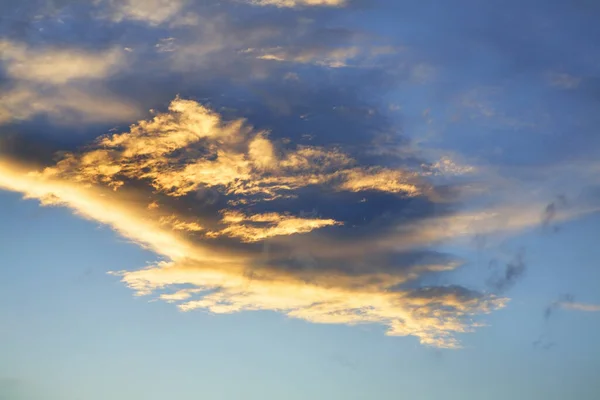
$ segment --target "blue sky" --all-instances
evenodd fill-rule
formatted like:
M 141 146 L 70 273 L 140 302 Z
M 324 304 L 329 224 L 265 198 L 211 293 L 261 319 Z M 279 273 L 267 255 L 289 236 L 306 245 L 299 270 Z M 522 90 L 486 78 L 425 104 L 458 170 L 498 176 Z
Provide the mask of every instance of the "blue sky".
M 0 400 L 158 399 L 169 398 L 237 399 L 597 399 L 600 352 L 595 333 L 600 329 L 600 252 L 596 243 L 600 230 L 600 112 L 599 6 L 591 1 L 515 1 L 209 0 L 32 0 L 3 2 L 0 13 Z

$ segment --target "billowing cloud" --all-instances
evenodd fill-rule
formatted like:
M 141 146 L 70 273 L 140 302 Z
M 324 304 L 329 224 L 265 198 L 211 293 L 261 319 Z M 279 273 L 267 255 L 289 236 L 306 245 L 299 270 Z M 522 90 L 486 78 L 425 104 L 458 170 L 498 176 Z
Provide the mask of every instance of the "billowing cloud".
M 35 198 L 45 205 L 61 205 L 69 207 L 82 216 L 109 225 L 122 235 L 166 257 L 170 260 L 138 271 L 123 271 L 118 273 L 126 284 L 140 295 L 149 295 L 154 292 L 174 288 L 174 293 L 159 295 L 162 299 L 170 302 L 183 301 L 178 307 L 184 311 L 201 308 L 217 313 L 228 313 L 246 310 L 270 310 L 317 323 L 341 323 L 346 324 L 379 323 L 387 326 L 389 335 L 415 335 L 425 344 L 441 347 L 455 347 L 459 345 L 453 334 L 470 331 L 478 325 L 470 321 L 476 314 L 489 312 L 504 305 L 505 299 L 488 297 L 456 287 L 444 287 L 425 289 L 393 289 L 398 285 L 416 278 L 422 273 L 452 269 L 452 266 L 423 266 L 395 274 L 368 273 L 356 276 L 326 271 L 312 276 L 309 282 L 283 270 L 271 267 L 260 267 L 261 252 L 253 256 L 211 248 L 210 243 L 194 240 L 166 227 L 154 215 L 149 215 L 144 199 L 124 188 L 117 192 L 97 186 L 84 185 L 68 179 L 53 177 L 21 167 L 17 163 L 2 161 L 0 165 L 0 187 L 22 193 L 28 198 Z M 180 285 L 193 285 L 197 289 L 181 292 Z M 264 215 L 253 219 L 273 221 L 273 215 Z M 201 299 L 187 300 L 194 295 Z
M 0 156 L 0 187 L 40 201 L 42 205 L 68 207 L 81 216 L 110 226 L 121 235 L 163 257 L 164 261 L 139 270 L 114 272 L 139 295 L 155 297 L 177 305 L 183 312 L 201 308 L 214 313 L 268 310 L 316 323 L 361 324 L 381 324 L 389 335 L 418 337 L 422 344 L 451 348 L 459 347 L 457 333 L 469 332 L 478 327 L 477 316 L 505 306 L 507 299 L 454 286 L 431 286 L 418 284 L 422 277 L 451 271 L 461 266 L 458 261 L 416 250 L 440 234 L 428 231 L 426 220 L 413 220 L 373 235 L 366 222 L 357 231 L 343 218 L 299 212 L 286 200 L 311 185 L 326 186 L 337 198 L 349 207 L 346 197 L 355 192 L 384 194 L 402 201 L 417 196 L 426 199 L 421 189 L 426 186 L 415 173 L 375 165 L 365 166 L 340 150 L 315 147 L 285 147 L 270 140 L 267 132 L 257 132 L 242 120 L 224 121 L 220 115 L 193 101 L 176 99 L 166 113 L 157 113 L 152 119 L 132 125 L 128 132 L 101 137 L 83 152 L 66 154 L 55 166 L 37 167 L 7 156 Z M 360 254 L 326 254 L 324 245 L 339 234 L 345 237 L 339 250 L 360 249 Z M 197 199 L 201 188 L 216 190 L 230 200 L 204 204 Z M 303 246 L 302 237 L 315 239 L 319 244 L 312 249 Z M 446 234 L 460 228 L 450 226 Z
M 422 187 L 415 172 L 375 167 L 359 167 L 352 158 L 334 149 L 330 150 L 316 147 L 301 147 L 291 150 L 277 149 L 274 143 L 268 140 L 265 132 L 256 132 L 242 120 L 222 121 L 219 115 L 192 100 L 175 99 L 171 104 L 168 113 L 157 114 L 152 120 L 140 122 L 132 126 L 130 131 L 101 138 L 93 149 L 83 154 L 70 154 L 53 168 L 47 168 L 46 174 L 66 177 L 83 182 L 102 182 L 116 188 L 124 184 L 124 179 L 148 180 L 155 189 L 172 196 L 183 196 L 202 187 L 222 187 L 227 195 L 240 196 L 242 202 L 252 201 L 256 198 L 269 199 L 292 196 L 295 189 L 313 185 L 328 185 L 335 190 L 356 192 L 372 190 L 414 196 L 421 193 Z

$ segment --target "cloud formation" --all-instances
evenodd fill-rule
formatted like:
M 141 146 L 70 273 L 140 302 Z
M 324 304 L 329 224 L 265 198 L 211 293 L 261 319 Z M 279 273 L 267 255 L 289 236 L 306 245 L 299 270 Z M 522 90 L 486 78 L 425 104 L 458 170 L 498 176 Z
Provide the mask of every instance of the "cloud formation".
M 194 101 L 175 99 L 166 113 L 157 113 L 152 119 L 132 125 L 128 132 L 104 136 L 83 151 L 67 153 L 53 166 L 37 167 L 6 155 L 0 157 L 0 187 L 40 201 L 42 205 L 68 207 L 81 216 L 110 226 L 121 235 L 162 256 L 166 260 L 140 270 L 114 272 L 139 295 L 153 295 L 186 311 L 202 308 L 216 314 L 255 310 L 269 310 L 315 323 L 378 324 L 385 326 L 388 335 L 415 336 L 425 345 L 450 348 L 460 347 L 456 333 L 469 332 L 478 327 L 477 316 L 505 306 L 507 299 L 454 286 L 430 286 L 417 284 L 422 277 L 452 271 L 461 265 L 455 260 L 414 251 L 430 239 L 426 225 L 412 222 L 410 231 L 396 231 L 385 246 L 370 246 L 390 234 L 389 227 L 375 235 L 365 226 L 349 236 L 352 231 L 344 218 L 302 214 L 293 209 L 278 211 L 308 186 L 326 187 L 342 199 L 355 192 L 362 192 L 361 196 L 382 193 L 402 201 L 415 197 L 427 199 L 422 188 L 427 187 L 418 174 L 374 165 L 364 166 L 340 150 L 315 147 L 284 147 L 269 140 L 268 132 L 257 132 L 242 120 L 225 121 L 216 113 Z M 308 250 L 298 238 L 305 237 L 324 243 L 337 237 L 338 232 L 347 236 L 341 249 L 362 247 L 360 256 L 327 254 L 323 245 Z M 206 189 L 217 190 L 227 200 L 203 205 L 196 198 Z M 212 210 L 221 210 L 218 219 Z
M 69 154 L 53 168 L 48 168 L 44 173 L 83 182 L 102 182 L 116 189 L 123 184 L 125 179 L 148 180 L 155 189 L 172 196 L 183 196 L 202 187 L 223 187 L 226 195 L 237 196 L 242 203 L 252 202 L 257 198 L 265 200 L 294 196 L 293 191 L 302 187 L 328 185 L 335 190 L 357 192 L 370 190 L 414 196 L 421 194 L 426 185 L 419 183 L 418 174 L 410 171 L 376 167 L 359 167 L 356 161 L 335 149 L 330 150 L 316 147 L 299 146 L 295 149 L 279 149 L 267 137 L 267 132 L 256 132 L 242 120 L 222 121 L 220 116 L 196 102 L 177 98 L 170 104 L 168 113 L 159 113 L 152 120 L 140 122 L 132 126 L 130 131 L 101 138 L 92 149 L 82 154 Z

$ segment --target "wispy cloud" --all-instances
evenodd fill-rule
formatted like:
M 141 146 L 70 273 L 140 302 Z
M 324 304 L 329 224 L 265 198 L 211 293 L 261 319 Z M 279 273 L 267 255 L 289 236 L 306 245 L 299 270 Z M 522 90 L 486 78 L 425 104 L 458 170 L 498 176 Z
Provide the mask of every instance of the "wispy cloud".
M 552 73 L 547 73 L 545 77 L 547 81 L 551 86 L 563 89 L 576 89 L 580 84 L 582 80 L 581 78 L 566 73 L 550 72 Z
M 247 0 L 252 4 L 260 6 L 266 6 L 287 7 L 292 8 L 297 7 L 318 6 L 322 6 L 337 7 L 345 5 L 347 2 L 347 0 Z
M 575 302 L 560 302 L 559 305 L 562 309 L 578 311 L 589 312 L 600 312 L 600 305 L 598 304 L 590 304 Z
M 116 22 L 120 22 L 124 20 L 130 20 L 143 22 L 153 26 L 159 25 L 174 20 L 180 13 L 186 4 L 187 0 L 106 0 L 111 19 Z
M 360 50 L 356 47 L 347 47 L 345 48 L 319 49 L 303 49 L 296 51 L 289 49 L 280 48 L 270 49 L 265 49 L 258 57 L 259 59 L 286 62 L 302 63 L 305 64 L 312 63 L 318 65 L 334 68 L 344 67 L 348 65 L 348 61 L 355 58 L 360 54 Z
M 124 53 L 120 48 L 112 48 L 94 53 L 82 50 L 62 48 L 32 48 L 22 43 L 7 41 L 0 41 L 0 58 L 8 75 L 14 79 L 31 82 L 49 84 L 63 84 L 70 81 L 104 79 L 123 66 L 125 62 Z
M 240 238 L 244 242 L 258 242 L 274 236 L 285 236 L 309 232 L 313 230 L 328 226 L 340 225 L 341 223 L 332 219 L 302 218 L 284 214 L 274 213 L 258 214 L 249 216 L 237 211 L 225 211 L 221 222 L 228 226 L 220 231 L 208 232 L 209 237 L 227 236 Z

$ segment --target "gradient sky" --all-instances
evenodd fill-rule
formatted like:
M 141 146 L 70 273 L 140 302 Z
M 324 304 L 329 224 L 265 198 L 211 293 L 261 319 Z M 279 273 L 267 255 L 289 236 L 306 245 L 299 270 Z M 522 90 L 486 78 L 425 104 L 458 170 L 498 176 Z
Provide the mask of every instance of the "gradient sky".
M 308 399 L 593 400 L 600 398 L 600 246 L 600 9 L 600 3 L 589 0 L 419 0 L 4 0 L 0 10 L 0 400 Z

